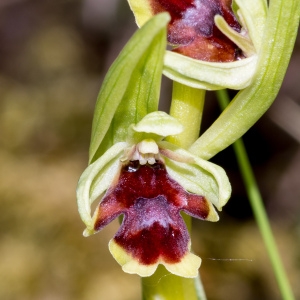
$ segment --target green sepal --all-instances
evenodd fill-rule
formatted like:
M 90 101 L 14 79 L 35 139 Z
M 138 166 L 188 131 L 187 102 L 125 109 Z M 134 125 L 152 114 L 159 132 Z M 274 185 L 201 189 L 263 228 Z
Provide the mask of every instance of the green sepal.
M 195 155 L 168 142 L 160 142 L 161 152 L 164 157 L 166 167 L 170 176 L 178 182 L 188 191 L 205 197 L 209 202 L 213 203 L 218 210 L 221 211 L 223 206 L 226 204 L 230 197 L 231 193 L 231 186 L 228 178 L 224 170 L 219 166 L 202 159 Z M 217 221 L 218 219 L 216 212 L 212 217 L 212 221 Z M 165 157 L 166 154 L 169 157 Z
M 163 65 L 163 58 L 166 46 L 166 26 L 170 19 L 168 13 L 164 13 L 156 16 L 149 20 L 142 28 L 137 31 L 125 46 L 109 70 L 105 78 L 99 93 L 95 109 L 92 131 L 89 158 L 90 162 L 94 161 L 108 149 L 112 145 L 120 141 L 126 140 L 127 130 L 130 124 L 136 123 L 148 113 L 157 110 L 159 100 L 161 76 Z
M 91 214 L 91 205 L 95 199 L 100 196 L 106 191 L 113 181 L 118 173 L 119 168 L 120 164 L 120 159 L 123 154 L 125 149 L 129 145 L 124 142 L 120 142 L 112 147 L 93 163 L 88 166 L 81 176 L 78 183 L 77 190 L 77 198 L 78 210 L 81 218 L 87 227 L 87 230 L 85 231 L 85 235 L 93 234 L 93 222 Z
M 243 135 L 265 112 L 273 102 L 278 92 L 284 77 L 293 48 L 299 23 L 300 13 L 300 1 L 296 0 L 286 1 L 272 0 L 269 7 L 266 25 L 258 55 L 257 70 L 250 86 L 239 92 L 226 109 L 207 131 L 190 147 L 189 151 L 205 159 L 209 159 L 230 145 Z
M 247 58 L 238 61 L 230 62 L 223 62 L 219 63 L 215 62 L 209 62 L 198 60 L 170 51 L 166 51 L 164 61 L 164 67 L 163 74 L 169 78 L 180 83 L 194 88 L 210 90 L 215 90 L 229 88 L 238 90 L 247 87 L 251 82 L 256 69 L 257 55 L 253 55 Z

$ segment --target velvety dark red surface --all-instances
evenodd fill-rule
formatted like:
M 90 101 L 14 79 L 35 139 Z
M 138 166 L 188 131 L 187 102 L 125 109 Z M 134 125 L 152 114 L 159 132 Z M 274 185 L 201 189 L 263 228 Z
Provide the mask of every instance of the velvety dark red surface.
M 217 62 L 227 62 L 236 60 L 244 57 L 238 47 L 224 35 L 215 25 L 214 20 L 214 15 L 221 15 L 233 29 L 239 32 L 241 28 L 231 8 L 232 0 L 148 0 L 150 1 L 153 14 L 166 11 L 170 13 L 171 17 L 171 21 L 168 28 L 168 41 L 175 46 L 174 51 L 193 58 L 201 60 Z
M 173 21 L 182 18 L 182 13 L 186 11 L 188 8 L 195 7 L 193 3 L 195 1 L 193 0 L 151 0 L 151 6 L 153 9 L 155 14 L 159 12 L 167 11 L 170 13 L 171 17 L 171 22 L 175 22 Z
M 187 192 L 175 181 L 169 177 L 164 165 L 159 161 L 153 165 L 139 165 L 138 161 L 134 161 L 122 168 L 119 179 L 117 184 L 109 189 L 100 204 L 97 220 L 95 224 L 95 230 L 99 230 L 119 215 L 124 213 L 124 218 L 119 230 L 115 236 L 114 240 L 119 245 L 127 252 L 143 264 L 153 264 L 160 258 L 169 263 L 179 262 L 184 255 L 188 250 L 189 235 L 184 222 L 180 214 L 180 210 L 184 210 L 187 213 L 197 218 L 204 219 L 208 216 L 209 210 L 209 205 L 204 197 Z

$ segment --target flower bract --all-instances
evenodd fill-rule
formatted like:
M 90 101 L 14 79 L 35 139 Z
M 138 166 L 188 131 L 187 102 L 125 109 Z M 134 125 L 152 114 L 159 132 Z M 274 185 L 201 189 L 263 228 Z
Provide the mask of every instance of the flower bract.
M 142 276 L 149 276 L 153 274 L 159 264 L 164 265 L 168 271 L 176 275 L 186 277 L 196 277 L 201 262 L 200 258 L 191 252 L 191 241 L 188 231 L 180 213 L 182 212 L 199 219 L 217 222 L 219 218 L 214 206 L 220 211 L 230 197 L 231 189 L 227 176 L 222 168 L 198 157 L 165 141 L 166 136 L 179 134 L 183 129 L 177 120 L 163 112 L 154 112 L 147 115 L 139 122 L 128 129 L 128 136 L 126 141 L 115 144 L 85 170 L 79 181 L 77 192 L 78 205 L 81 218 L 88 228 L 83 232 L 85 236 L 98 232 L 117 217 L 123 215 L 121 226 L 116 234 L 109 244 L 110 251 L 125 272 Z M 101 198 L 97 208 L 91 217 L 91 205 L 97 198 Z

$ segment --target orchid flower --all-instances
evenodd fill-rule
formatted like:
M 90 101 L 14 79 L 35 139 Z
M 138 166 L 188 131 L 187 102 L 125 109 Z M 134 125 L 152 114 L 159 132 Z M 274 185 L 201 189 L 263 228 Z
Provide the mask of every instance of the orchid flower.
M 262 44 L 262 40 L 267 14 L 267 2 L 263 0 L 253 0 L 249 1 L 237 0 L 232 4 L 232 0 L 190 0 L 186 1 L 162 0 L 127 0 L 135 16 L 137 24 L 141 26 L 154 15 L 161 12 L 169 12 L 171 20 L 168 26 L 168 41 L 174 48 L 170 51 L 166 51 L 164 62 L 164 74 L 171 79 L 192 87 L 213 90 L 225 88 L 240 89 L 244 88 L 250 84 L 256 69 L 258 54 Z
M 98 231 L 120 215 L 124 215 L 121 227 L 109 244 L 110 252 L 126 272 L 147 276 L 153 274 L 159 264 L 163 264 L 171 273 L 189 278 L 197 276 L 201 259 L 190 252 L 191 243 L 185 224 L 180 215 L 181 211 L 202 220 L 218 221 L 218 216 L 213 206 L 220 210 L 230 197 L 231 187 L 223 169 L 194 155 L 187 151 L 168 142 L 163 138 L 180 134 L 184 128 L 176 119 L 162 112 L 157 111 L 160 85 L 166 41 L 166 26 L 169 20 L 168 14 L 160 14 L 150 20 L 131 38 L 109 70 L 102 85 L 96 105 L 90 150 L 90 164 L 83 173 L 78 183 L 77 196 L 79 213 L 87 228 L 83 235 L 88 236 Z M 91 205 L 99 197 L 100 202 L 95 212 L 91 215 Z
M 199 219 L 217 222 L 219 218 L 214 207 L 221 210 L 228 200 L 231 193 L 231 187 L 224 170 L 220 167 L 196 156 L 165 141 L 165 137 L 178 134 L 183 130 L 182 125 L 174 118 L 163 112 L 158 111 L 146 115 L 140 122 L 129 127 L 126 141 L 117 143 L 110 148 L 84 171 L 79 181 L 77 193 L 79 212 L 83 221 L 87 227 L 83 234 L 87 236 L 99 231 L 120 215 L 124 215 L 121 226 L 115 236 L 109 243 L 109 248 L 112 255 L 122 267 L 125 272 L 137 274 L 141 276 L 149 276 L 153 274 L 159 264 L 163 264 L 169 272 L 182 277 L 196 277 L 201 262 L 200 258 L 190 252 L 191 243 L 186 226 L 181 216 L 180 211 Z M 91 204 L 100 196 L 100 203 L 91 217 Z

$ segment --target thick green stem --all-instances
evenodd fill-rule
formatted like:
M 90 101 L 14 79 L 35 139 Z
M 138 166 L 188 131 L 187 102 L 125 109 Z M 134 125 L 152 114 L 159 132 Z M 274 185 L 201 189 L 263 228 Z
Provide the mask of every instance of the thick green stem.
M 173 137 L 169 137 L 168 141 L 183 148 L 188 148 L 198 138 L 202 116 L 205 95 L 205 91 L 185 86 L 174 81 L 173 86 L 172 102 L 170 111 L 170 115 L 176 118 L 181 122 L 185 129 L 181 134 Z M 169 273 L 164 267 L 160 265 L 154 275 L 142 278 L 142 284 L 143 300 L 206 300 L 206 298 L 200 278 L 183 278 Z M 189 230 L 191 232 L 191 217 L 184 214 L 183 216 Z
M 196 280 L 200 280 L 198 278 L 194 279 L 188 278 L 184 278 L 170 274 L 161 264 L 156 271 L 153 276 L 142 278 L 142 284 L 143 300 L 205 300 L 205 297 L 199 298 L 197 288 L 198 283 L 196 283 Z M 202 289 L 202 285 L 200 281 L 200 289 Z
M 168 140 L 174 144 L 183 148 L 187 149 L 198 139 L 202 117 L 202 115 L 205 97 L 205 90 L 197 89 L 186 86 L 174 81 L 173 84 L 173 88 L 172 101 L 170 110 L 170 114 L 178 120 L 184 126 L 184 130 L 181 134 L 174 136 L 170 137 Z
M 185 149 L 189 148 L 197 139 L 199 136 L 200 127 L 202 119 L 203 110 L 206 90 L 192 88 L 184 85 L 175 81 L 174 80 L 173 87 L 172 100 L 170 110 L 170 115 L 176 118 L 184 127 L 184 129 L 182 133 L 175 136 L 168 137 L 168 141 L 176 145 Z M 191 217 L 184 215 L 183 216 L 189 230 L 191 232 Z
M 251 167 L 243 141 L 239 138 L 233 145 L 236 155 L 238 163 L 243 179 L 254 215 L 264 241 L 279 287 L 283 300 L 293 300 L 294 296 L 285 271 L 281 260 L 267 215 L 265 210 L 260 192 Z M 217 92 L 218 98 L 221 107 L 223 111 L 229 103 L 229 98 L 226 91 L 222 90 Z

